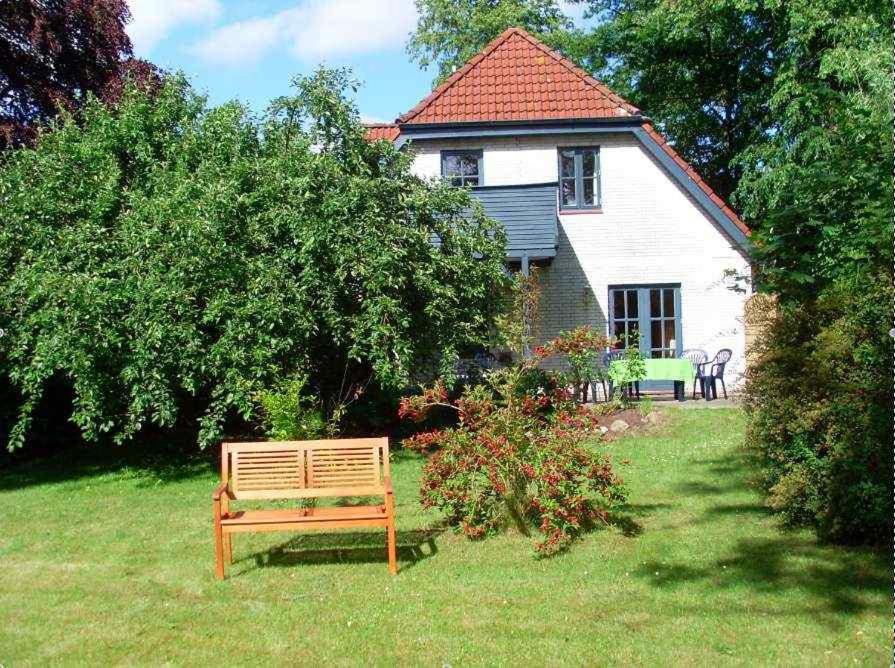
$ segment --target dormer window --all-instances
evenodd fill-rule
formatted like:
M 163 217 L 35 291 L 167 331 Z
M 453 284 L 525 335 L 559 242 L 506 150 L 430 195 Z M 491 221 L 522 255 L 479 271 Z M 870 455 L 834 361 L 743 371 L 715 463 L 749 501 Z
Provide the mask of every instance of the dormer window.
M 559 148 L 559 176 L 560 204 L 562 209 L 573 210 L 598 209 L 601 205 L 599 147 Z
M 483 154 L 481 150 L 454 150 L 441 152 L 441 160 L 442 176 L 447 179 L 455 186 L 469 186 L 473 187 L 483 185 L 483 177 L 482 162 Z

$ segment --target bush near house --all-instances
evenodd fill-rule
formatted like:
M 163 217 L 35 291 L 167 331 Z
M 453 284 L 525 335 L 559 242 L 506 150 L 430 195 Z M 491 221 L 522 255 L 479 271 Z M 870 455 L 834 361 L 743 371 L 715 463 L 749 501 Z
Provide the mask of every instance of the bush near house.
M 568 379 L 572 385 L 575 399 L 581 402 L 587 401 L 589 381 L 598 379 L 603 370 L 599 363 L 600 356 L 610 343 L 608 337 L 593 330 L 588 324 L 568 331 L 561 332 L 557 337 L 541 346 L 536 347 L 533 352 L 535 357 L 540 360 L 556 355 L 566 356 L 569 366 Z
M 586 408 L 576 403 L 564 379 L 535 368 L 536 360 L 490 372 L 484 384 L 467 387 L 458 399 L 450 402 L 446 388 L 440 383 L 400 402 L 401 417 L 422 422 L 436 406 L 455 410 L 459 422 L 454 427 L 421 432 L 403 441 L 406 448 L 433 453 L 423 471 L 420 493 L 423 507 L 441 510 L 449 524 L 474 540 L 490 535 L 511 524 L 525 533 L 535 529 L 543 535 L 535 547 L 538 554 L 547 556 L 565 549 L 584 529 L 609 522 L 610 514 L 625 501 L 625 490 L 608 456 L 583 443 L 601 435 L 600 418 L 614 406 L 606 403 L 603 410 Z
M 855 3 L 826 2 L 781 4 L 787 15 L 785 48 L 776 52 L 777 70 L 768 99 L 777 127 L 741 156 L 745 171 L 737 193 L 747 218 L 758 222 L 753 229 L 755 280 L 762 290 L 775 295 L 781 309 L 751 370 L 749 387 L 750 441 L 766 463 L 771 504 L 791 521 L 816 526 L 824 537 L 842 541 L 890 542 L 892 527 L 892 340 L 887 334 L 892 325 L 893 210 L 892 150 L 891 3 L 871 2 Z
M 893 467 L 891 385 L 879 380 L 891 376 L 892 342 L 883 324 L 891 317 L 892 292 L 889 275 L 858 277 L 824 293 L 816 302 L 782 308 L 772 317 L 765 337 L 760 340 L 747 386 L 746 405 L 750 418 L 747 439 L 764 460 L 770 504 L 792 523 L 815 525 L 825 537 L 843 541 L 880 541 L 891 535 Z
M 10 151 L 0 161 L 0 316 L 0 376 L 14 388 L 0 416 L 13 413 L 9 447 L 22 447 L 34 412 L 50 383 L 68 383 L 75 400 L 67 413 L 87 440 L 127 441 L 149 424 L 168 428 L 194 408 L 202 445 L 218 441 L 228 417 L 253 418 L 259 393 L 290 378 L 307 377 L 314 404 L 322 406 L 325 421 L 362 395 L 368 386 L 397 388 L 406 383 L 416 359 L 437 358 L 450 365 L 458 349 L 487 342 L 505 285 L 503 236 L 465 191 L 420 181 L 410 173 L 410 159 L 387 142 L 366 142 L 356 109 L 345 97 L 353 83 L 344 71 L 322 70 L 310 78 L 296 80 L 296 96 L 277 100 L 260 123 L 236 102 L 211 109 L 181 78 L 169 77 L 153 98 L 131 86 L 114 108 L 91 99 L 77 117 L 66 116 L 32 148 Z

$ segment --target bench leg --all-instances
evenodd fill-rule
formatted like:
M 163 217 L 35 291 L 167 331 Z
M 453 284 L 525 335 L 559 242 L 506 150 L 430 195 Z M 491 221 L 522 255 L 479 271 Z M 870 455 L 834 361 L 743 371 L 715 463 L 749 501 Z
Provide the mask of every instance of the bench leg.
M 215 547 L 215 572 L 217 580 L 223 580 L 225 576 L 224 553 L 224 538 L 221 523 L 221 513 L 219 503 L 214 503 L 214 525 Z
M 388 564 L 389 572 L 393 575 L 397 575 L 396 544 L 396 533 L 394 523 L 391 523 L 387 529 L 388 555 Z
M 222 534 L 224 555 L 226 563 L 233 564 L 233 548 L 232 544 L 233 540 L 233 535 L 229 533 Z M 229 498 L 225 496 L 221 500 L 221 516 L 224 517 L 229 515 Z
M 391 495 L 386 495 L 386 501 L 387 523 L 387 544 L 388 564 L 389 572 L 393 575 L 397 575 L 396 542 L 396 536 L 394 500 Z

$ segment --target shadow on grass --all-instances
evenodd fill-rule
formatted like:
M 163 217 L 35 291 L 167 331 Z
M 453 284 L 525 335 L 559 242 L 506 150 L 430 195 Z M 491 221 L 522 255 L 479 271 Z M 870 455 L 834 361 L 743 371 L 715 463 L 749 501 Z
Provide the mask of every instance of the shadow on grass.
M 618 512 L 610 514 L 608 524 L 616 528 L 626 537 L 637 537 L 644 533 L 644 528 L 640 520 L 649 516 L 658 511 L 663 511 L 672 508 L 672 504 L 665 503 L 643 504 L 629 504 L 622 505 Z
M 134 444 L 123 446 L 81 446 L 77 448 L 68 448 L 58 454 L 15 463 L 0 469 L 0 491 L 8 491 L 32 486 L 70 482 L 111 474 L 129 474 L 139 479 L 138 486 L 150 486 L 181 481 L 216 471 L 219 464 L 219 457 L 216 447 L 203 451 L 185 451 L 183 447 Z
M 642 524 L 629 515 L 616 513 L 609 515 L 608 524 L 618 529 L 625 537 L 636 537 L 642 534 L 644 531 Z
M 746 481 L 740 477 L 734 477 L 729 475 L 725 477 L 721 476 L 717 480 L 710 482 L 703 480 L 690 480 L 681 482 L 674 485 L 672 489 L 683 497 L 690 496 L 722 496 L 743 491 L 747 486 Z
M 291 567 L 303 564 L 375 563 L 387 564 L 385 532 L 347 532 L 328 534 L 306 534 L 297 536 L 271 549 L 235 560 L 235 564 L 253 561 L 257 568 L 278 567 Z M 397 531 L 397 555 L 399 563 L 399 572 L 404 571 L 422 561 L 439 553 L 435 539 L 444 532 L 444 528 Z M 233 575 L 243 575 L 254 569 L 247 568 Z
M 735 504 L 721 504 L 710 507 L 705 510 L 704 515 L 707 520 L 732 516 L 741 516 L 750 515 L 759 517 L 762 516 L 769 516 L 773 513 L 766 505 L 755 503 L 737 503 Z
M 674 507 L 673 504 L 666 503 L 636 504 L 627 503 L 620 507 L 624 513 L 638 517 L 645 517 L 654 513 L 657 511 L 666 510 Z
M 753 595 L 768 596 L 761 604 L 770 614 L 807 616 L 832 627 L 843 624 L 843 618 L 881 607 L 891 596 L 891 560 L 880 550 L 823 544 L 810 531 L 795 531 L 776 526 L 771 535 L 750 536 L 752 527 L 766 526 L 773 513 L 755 493 L 758 463 L 753 454 L 741 447 L 726 455 L 692 461 L 685 470 L 688 476 L 673 486 L 678 505 L 699 510 L 687 521 L 690 526 L 719 525 L 718 531 L 729 531 L 716 552 L 677 561 L 647 561 L 634 572 L 657 588 L 671 591 L 700 589 L 709 592 L 730 591 L 743 596 L 743 609 L 752 612 L 756 601 Z M 700 606 L 709 611 L 728 610 L 728 602 L 713 602 L 710 594 Z M 748 491 L 749 499 L 742 497 Z
M 840 614 L 853 615 L 878 606 L 883 598 L 887 597 L 891 587 L 891 571 L 887 556 L 871 549 L 839 548 L 818 544 L 814 538 L 801 535 L 786 535 L 773 538 L 745 538 L 738 541 L 726 556 L 702 565 L 685 562 L 678 563 L 646 562 L 636 573 L 656 587 L 670 589 L 680 586 L 699 583 L 707 584 L 714 589 L 735 589 L 746 587 L 755 592 L 786 595 L 800 602 L 792 614 L 808 614 L 832 624 L 842 623 L 833 615 Z

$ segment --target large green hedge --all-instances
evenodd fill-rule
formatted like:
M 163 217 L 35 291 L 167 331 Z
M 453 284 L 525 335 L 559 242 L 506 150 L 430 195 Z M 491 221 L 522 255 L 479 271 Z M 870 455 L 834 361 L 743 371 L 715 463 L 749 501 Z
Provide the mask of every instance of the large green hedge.
M 884 324 L 891 318 L 893 293 L 890 274 L 883 272 L 877 275 L 863 275 L 841 283 L 807 304 L 781 306 L 771 312 L 768 330 L 755 351 L 761 360 L 752 369 L 747 386 L 748 442 L 763 458 L 770 504 L 791 523 L 815 526 L 824 537 L 843 542 L 877 542 L 890 539 L 892 526 L 893 469 L 892 425 L 892 341 Z
M 367 142 L 355 108 L 345 98 L 352 81 L 344 71 L 321 70 L 311 78 L 296 80 L 297 96 L 278 100 L 260 121 L 235 102 L 211 109 L 181 78 L 174 77 L 152 98 L 132 88 L 115 109 L 92 101 L 77 118 L 65 118 L 34 147 L 7 153 L 0 165 L 0 356 L 0 373 L 12 381 L 19 399 L 9 447 L 23 446 L 33 412 L 51 379 L 64 378 L 75 392 L 71 418 L 89 441 L 107 434 L 119 442 L 130 439 L 146 424 L 172 426 L 187 401 L 202 406 L 199 439 L 205 445 L 219 438 L 228 415 L 251 416 L 259 390 L 294 374 L 306 374 L 325 407 L 352 400 L 370 381 L 382 387 L 406 382 L 415 360 L 437 358 L 449 363 L 459 348 L 488 339 L 503 282 L 504 239 L 464 191 L 421 181 L 410 173 L 410 159 L 385 142 Z
M 786 19 L 769 101 L 774 127 L 740 158 L 746 168 L 736 196 L 755 225 L 753 232 L 755 276 L 761 289 L 774 293 L 780 306 L 754 365 L 747 389 L 750 443 L 765 461 L 771 504 L 793 522 L 816 526 L 823 535 L 842 541 L 890 541 L 892 526 L 892 340 L 887 333 L 892 325 L 893 200 L 892 153 L 891 3 L 878 0 L 811 0 L 780 5 Z

